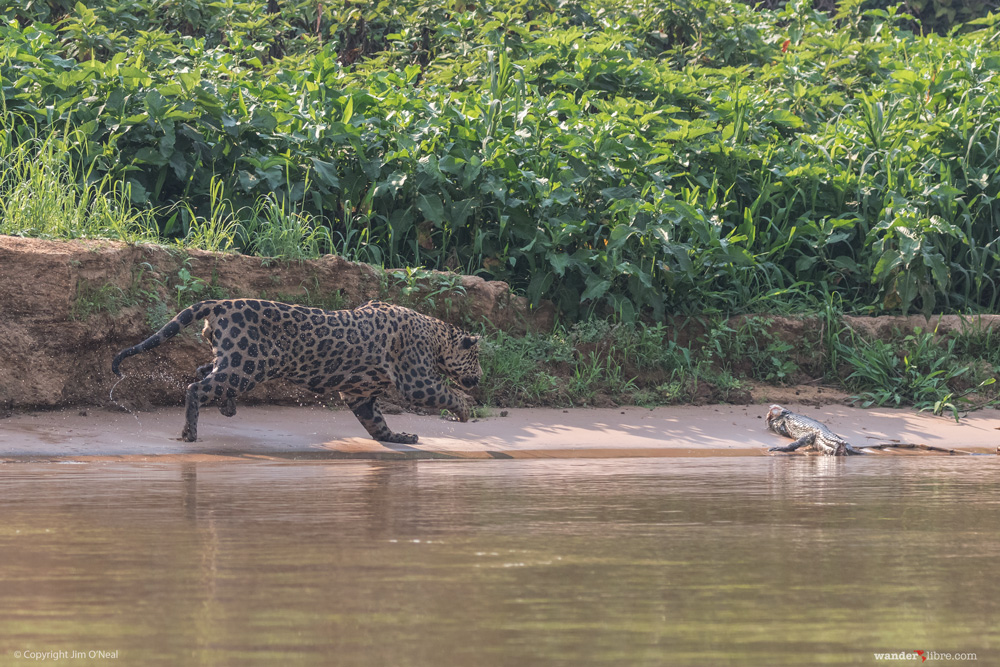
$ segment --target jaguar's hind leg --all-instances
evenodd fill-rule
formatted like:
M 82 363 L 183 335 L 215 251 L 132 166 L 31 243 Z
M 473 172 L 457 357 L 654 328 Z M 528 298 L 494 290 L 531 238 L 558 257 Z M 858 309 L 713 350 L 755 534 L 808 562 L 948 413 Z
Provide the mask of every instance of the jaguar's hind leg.
M 219 408 L 222 415 L 228 417 L 233 417 L 236 413 L 235 399 L 231 397 L 229 398 L 220 399 L 220 403 Z M 210 363 L 198 367 L 196 371 L 196 381 L 204 380 L 214 370 L 214 363 Z
M 189 442 L 197 441 L 197 424 L 200 407 L 213 400 L 217 400 L 221 402 L 220 410 L 224 416 L 231 416 L 236 413 L 235 400 L 240 393 L 251 390 L 255 385 L 253 381 L 237 373 L 211 372 L 201 380 L 188 386 L 186 396 L 186 419 L 180 439 Z
M 193 442 L 197 440 L 197 424 L 201 402 L 207 402 L 209 396 L 202 385 L 204 380 L 196 382 L 189 385 L 186 392 L 185 409 L 185 424 L 182 430 L 181 440 L 188 442 Z
M 235 398 L 227 398 L 221 403 L 219 408 L 222 415 L 228 417 L 233 417 L 236 413 L 236 407 Z
M 418 435 L 394 432 L 389 429 L 381 412 L 376 403 L 376 398 L 372 396 L 368 397 L 357 397 L 345 396 L 349 407 L 373 439 L 384 442 L 407 444 L 415 444 L 418 440 Z

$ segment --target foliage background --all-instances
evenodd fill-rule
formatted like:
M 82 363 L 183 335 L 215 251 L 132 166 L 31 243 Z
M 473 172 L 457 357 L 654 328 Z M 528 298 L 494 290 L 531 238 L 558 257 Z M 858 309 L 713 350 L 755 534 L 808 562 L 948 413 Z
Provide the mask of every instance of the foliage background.
M 854 312 L 994 312 L 999 302 L 1000 131 L 998 23 L 985 2 L 942 13 L 943 0 L 896 6 L 851 0 L 829 7 L 793 0 L 771 9 L 720 0 L 499 2 L 489 8 L 463 0 L 403 0 L 395 2 L 128 0 L 0 2 L 0 81 L 4 101 L 0 129 L 0 232 L 39 236 L 113 236 L 130 240 L 177 239 L 192 246 L 295 258 L 331 252 L 381 265 L 452 269 L 507 281 L 533 299 L 551 298 L 570 320 L 594 313 L 661 318 L 667 312 L 726 313 L 811 307 L 833 301 Z

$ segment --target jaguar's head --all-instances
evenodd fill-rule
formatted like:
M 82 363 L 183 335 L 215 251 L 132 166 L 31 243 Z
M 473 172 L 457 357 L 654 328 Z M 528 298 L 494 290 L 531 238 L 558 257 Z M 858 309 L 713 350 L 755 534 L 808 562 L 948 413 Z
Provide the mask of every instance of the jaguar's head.
M 479 347 L 480 337 L 470 335 L 456 329 L 449 338 L 448 344 L 443 348 L 438 359 L 439 370 L 457 383 L 464 389 L 471 390 L 477 387 L 482 376 L 482 370 L 479 360 Z

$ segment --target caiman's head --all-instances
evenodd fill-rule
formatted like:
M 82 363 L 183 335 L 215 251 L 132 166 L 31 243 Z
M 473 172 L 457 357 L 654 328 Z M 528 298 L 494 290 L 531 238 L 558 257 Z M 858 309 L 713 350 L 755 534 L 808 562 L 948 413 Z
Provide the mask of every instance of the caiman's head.
M 766 416 L 765 420 L 767 428 L 774 430 L 773 424 L 775 420 L 780 418 L 789 412 L 788 410 L 779 405 L 773 404 L 770 407 Z

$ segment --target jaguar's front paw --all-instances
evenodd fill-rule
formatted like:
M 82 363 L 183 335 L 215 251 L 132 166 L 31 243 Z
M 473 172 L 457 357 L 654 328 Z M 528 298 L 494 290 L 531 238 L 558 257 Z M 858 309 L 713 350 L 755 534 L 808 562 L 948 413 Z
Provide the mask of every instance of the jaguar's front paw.
M 400 444 L 414 444 L 418 442 L 418 436 L 414 434 L 404 433 L 390 433 L 388 436 L 382 439 L 385 442 Z

